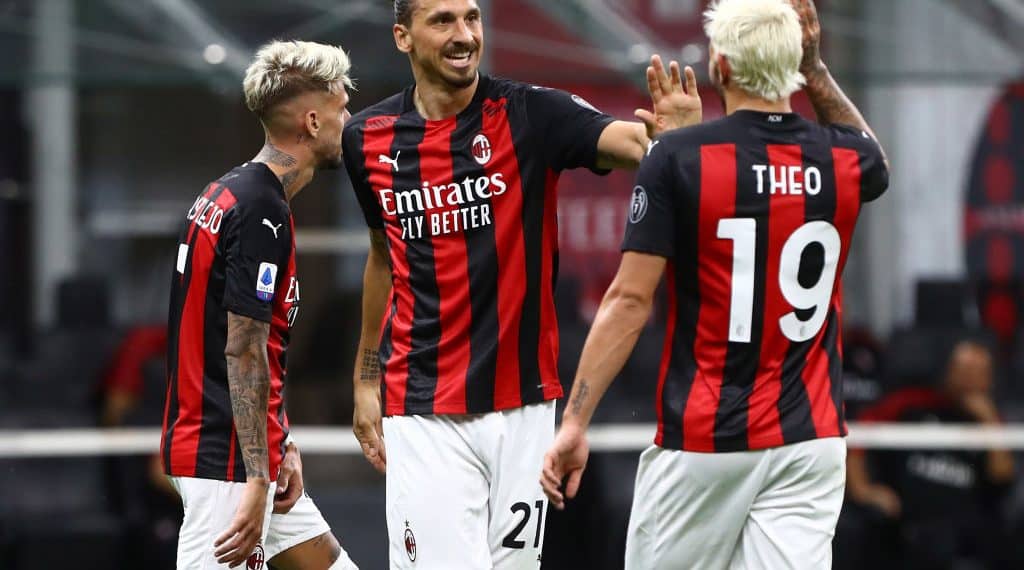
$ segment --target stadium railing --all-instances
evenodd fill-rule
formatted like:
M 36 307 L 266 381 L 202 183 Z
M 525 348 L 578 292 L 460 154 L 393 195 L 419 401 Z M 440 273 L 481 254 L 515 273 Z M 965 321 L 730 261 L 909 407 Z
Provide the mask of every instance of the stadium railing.
M 159 446 L 160 428 L 113 428 L 104 429 L 0 430 L 0 458 L 27 457 L 63 457 L 105 455 L 131 455 L 155 453 Z M 850 433 L 847 439 L 849 447 L 884 449 L 1024 449 L 1024 424 L 1009 424 L 999 427 L 982 427 L 968 424 L 944 425 L 878 423 L 866 424 L 850 423 Z M 589 434 L 591 450 L 595 452 L 615 452 L 640 451 L 652 444 L 656 426 L 647 424 L 599 424 L 591 427 Z M 361 450 L 349 426 L 292 426 L 292 434 L 304 454 L 360 454 Z

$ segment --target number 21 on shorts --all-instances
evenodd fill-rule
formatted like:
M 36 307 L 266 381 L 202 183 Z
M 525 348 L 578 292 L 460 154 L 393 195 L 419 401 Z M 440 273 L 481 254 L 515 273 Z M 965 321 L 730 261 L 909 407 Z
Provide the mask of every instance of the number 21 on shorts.
M 536 500 L 533 510 L 527 502 L 518 502 L 512 505 L 510 509 L 514 516 L 522 514 L 522 518 L 518 520 L 516 526 L 507 534 L 502 542 L 503 547 L 515 549 L 522 549 L 526 547 L 527 542 L 520 537 L 533 517 L 535 520 L 535 530 L 533 540 L 533 548 L 539 548 L 540 544 L 544 514 L 544 500 Z M 532 517 L 534 509 L 537 513 Z
M 779 318 L 779 325 L 784 336 L 794 342 L 804 342 L 817 335 L 826 320 L 835 282 L 841 250 L 841 239 L 838 230 L 827 221 L 813 221 L 805 224 L 792 233 L 783 246 L 779 263 L 778 283 L 783 297 L 795 309 Z M 717 232 L 717 238 L 734 241 L 729 338 L 730 342 L 750 343 L 751 336 L 755 281 L 756 241 L 757 220 L 750 218 L 720 219 Z M 801 261 L 805 251 L 813 244 L 817 244 L 824 249 L 824 264 L 817 282 L 811 286 L 804 286 L 798 279 Z M 813 310 L 810 318 L 801 321 L 795 310 Z

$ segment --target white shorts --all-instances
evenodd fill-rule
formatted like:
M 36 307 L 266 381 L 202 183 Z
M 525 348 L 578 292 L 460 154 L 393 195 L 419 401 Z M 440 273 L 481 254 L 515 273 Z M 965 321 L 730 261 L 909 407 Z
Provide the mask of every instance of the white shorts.
M 181 497 L 184 508 L 184 518 L 179 534 L 177 553 L 177 569 L 182 570 L 199 570 L 228 569 L 227 565 L 218 564 L 214 553 L 214 542 L 228 527 L 233 519 L 245 487 L 244 483 L 185 477 L 169 477 Z M 276 485 L 272 483 L 268 491 L 267 508 L 264 524 L 262 539 L 250 560 L 249 567 L 257 570 L 269 568 L 265 563 L 282 552 L 330 531 L 329 526 L 310 497 L 304 493 L 289 512 L 284 514 L 272 514 L 273 502 Z M 343 550 L 339 560 L 347 560 L 348 556 Z
M 651 447 L 641 454 L 626 544 L 626 570 L 692 569 L 709 570 L 729 569 L 818 570 L 831 568 L 833 538 L 844 495 L 846 446 L 842 438 L 826 438 L 757 451 L 721 453 L 695 453 Z
M 394 569 L 438 570 L 514 570 L 539 568 L 547 503 L 538 479 L 544 455 L 553 441 L 555 408 L 553 400 L 515 409 L 472 415 L 398 416 L 384 418 L 383 425 L 387 461 L 386 496 L 390 567 Z

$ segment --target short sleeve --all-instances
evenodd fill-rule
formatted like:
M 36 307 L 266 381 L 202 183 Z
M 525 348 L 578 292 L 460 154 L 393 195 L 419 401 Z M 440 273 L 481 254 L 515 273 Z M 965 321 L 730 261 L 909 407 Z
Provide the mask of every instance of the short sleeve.
M 631 197 L 625 234 L 621 250 L 652 254 L 671 259 L 675 256 L 676 236 L 676 210 L 677 176 L 673 166 L 672 153 L 662 144 L 655 144 L 641 162 Z
M 556 171 L 581 167 L 585 167 L 599 173 L 608 173 L 597 168 L 597 147 L 599 138 L 606 127 L 614 121 L 612 117 L 598 110 L 583 98 L 560 90 L 531 86 L 526 94 L 527 110 L 531 125 L 540 130 L 539 139 L 546 149 L 549 165 Z
M 373 192 L 368 179 L 368 174 L 363 163 L 362 132 L 360 124 L 350 124 L 343 132 L 343 160 L 353 188 L 365 219 L 367 226 L 372 229 L 384 229 L 384 224 L 381 208 Z
M 861 202 L 870 202 L 877 199 L 888 189 L 889 181 L 889 174 L 881 147 L 877 141 L 866 132 L 854 127 L 843 125 L 832 125 L 828 127 L 834 132 L 834 146 L 856 149 L 860 159 L 861 191 Z
M 271 199 L 259 199 L 251 202 L 241 202 L 234 207 L 225 218 L 223 255 L 224 259 L 225 280 L 223 308 L 239 315 L 270 323 L 272 317 L 273 301 L 278 293 L 278 289 L 287 272 L 292 250 L 292 238 L 289 212 L 282 201 Z

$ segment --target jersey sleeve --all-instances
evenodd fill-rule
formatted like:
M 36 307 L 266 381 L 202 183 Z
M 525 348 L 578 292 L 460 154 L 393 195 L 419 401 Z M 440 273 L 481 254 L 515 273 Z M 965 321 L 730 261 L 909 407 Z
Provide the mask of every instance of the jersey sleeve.
M 539 140 L 545 147 L 549 165 L 556 171 L 584 167 L 601 174 L 609 172 L 597 168 L 597 144 L 602 132 L 614 119 L 596 108 L 579 96 L 559 90 L 534 86 L 529 88 L 526 96 L 528 116 L 531 124 L 540 131 Z
M 363 162 L 362 133 L 361 126 L 357 124 L 346 126 L 343 132 L 343 160 L 353 188 L 368 227 L 372 229 L 384 229 L 384 223 L 380 205 L 375 196 L 368 179 L 368 173 Z
M 223 308 L 236 314 L 269 323 L 272 318 L 273 301 L 286 274 L 292 250 L 292 239 L 289 212 L 283 202 L 271 199 L 261 199 L 251 202 L 241 202 L 234 207 L 225 218 L 223 250 L 225 277 Z
M 631 197 L 625 234 L 621 250 L 652 254 L 671 259 L 675 256 L 676 222 L 676 205 L 677 177 L 673 167 L 672 154 L 665 149 L 663 144 L 657 144 L 651 148 L 647 155 L 641 162 Z
M 889 173 L 879 143 L 866 132 L 854 127 L 843 125 L 831 125 L 836 146 L 856 149 L 860 158 L 861 182 L 861 202 L 870 202 L 877 199 L 887 190 L 889 183 Z

